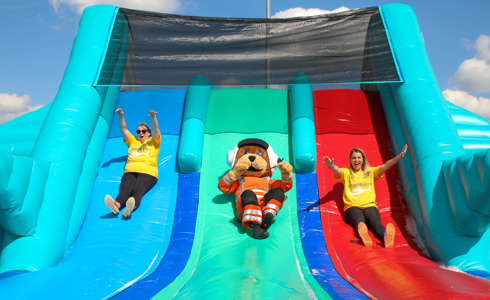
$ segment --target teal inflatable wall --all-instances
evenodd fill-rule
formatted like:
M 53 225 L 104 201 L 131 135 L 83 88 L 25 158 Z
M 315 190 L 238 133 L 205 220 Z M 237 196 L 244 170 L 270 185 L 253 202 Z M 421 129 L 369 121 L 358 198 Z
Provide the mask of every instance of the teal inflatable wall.
M 461 168 L 472 169 L 470 161 L 478 160 L 479 168 L 490 168 L 488 160 L 488 148 L 477 154 L 467 154 L 437 82 L 427 55 L 423 38 L 414 12 L 408 5 L 398 4 L 380 6 L 394 55 L 400 69 L 404 82 L 399 84 L 379 85 L 380 92 L 395 151 L 399 151 L 406 142 L 409 146 L 410 158 L 402 162 L 402 178 L 407 204 L 417 225 L 418 233 L 426 245 L 432 258 L 446 265 L 453 266 L 469 272 L 477 270 L 490 272 L 490 257 L 487 252 L 490 247 L 490 235 L 488 227 L 489 217 L 488 211 L 478 209 L 490 200 L 490 192 L 481 185 L 489 180 L 488 174 L 476 174 L 469 171 L 459 173 L 455 170 Z M 457 190 L 453 187 L 467 185 L 466 193 L 464 188 Z M 470 205 L 473 201 L 479 203 Z
M 119 92 L 119 87 L 95 88 L 92 84 L 98 71 L 99 65 L 107 50 L 108 37 L 112 30 L 113 20 L 117 13 L 117 8 L 113 6 L 98 6 L 87 8 L 81 17 L 78 34 L 75 39 L 69 63 L 66 69 L 61 85 L 54 101 L 39 112 L 24 117 L 33 122 L 42 115 L 42 121 L 38 121 L 39 130 L 31 140 L 31 146 L 3 148 L 2 158 L 8 167 L 1 172 L 0 187 L 4 192 L 0 200 L 0 223 L 2 230 L 2 249 L 0 259 L 0 272 L 15 270 L 35 271 L 53 265 L 61 259 L 66 249 L 75 239 L 85 215 L 89 196 L 96 173 L 101 153 L 112 119 L 114 106 Z M 124 49 L 120 48 L 114 59 L 125 59 Z M 114 70 L 114 79 L 121 75 L 121 71 Z

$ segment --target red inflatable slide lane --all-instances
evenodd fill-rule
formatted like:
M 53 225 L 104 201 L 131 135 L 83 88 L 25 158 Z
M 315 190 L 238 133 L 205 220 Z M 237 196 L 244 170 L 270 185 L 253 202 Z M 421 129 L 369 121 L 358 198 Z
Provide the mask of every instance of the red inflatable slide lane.
M 376 197 L 383 225 L 391 221 L 397 230 L 394 248 L 386 248 L 371 234 L 374 244 L 371 249 L 365 248 L 354 234 L 353 228 L 343 221 L 341 214 L 343 207 L 342 198 L 343 186 L 334 179 L 331 171 L 322 162 L 325 155 L 333 158 L 339 167 L 348 167 L 350 149 L 359 147 L 365 150 L 370 166 L 378 166 L 393 156 L 390 139 L 378 93 L 355 90 L 321 90 L 313 92 L 314 100 L 317 151 L 317 174 L 323 232 L 329 254 L 339 274 L 372 299 L 490 299 L 490 281 L 463 273 L 442 268 L 422 254 L 423 250 L 417 248 L 413 233 L 415 226 L 406 207 L 398 174 L 398 169 L 394 167 L 375 183 Z

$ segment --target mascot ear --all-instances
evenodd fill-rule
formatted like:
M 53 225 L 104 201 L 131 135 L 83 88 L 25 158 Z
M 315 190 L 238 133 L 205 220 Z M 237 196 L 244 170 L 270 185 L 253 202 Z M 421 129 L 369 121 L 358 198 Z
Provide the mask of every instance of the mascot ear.
M 269 146 L 267 149 L 267 153 L 268 153 L 271 170 L 272 172 L 276 168 L 279 158 L 278 156 L 270 145 Z
M 228 163 L 230 167 L 234 167 L 233 166 L 235 159 L 237 153 L 239 148 L 236 145 L 236 147 L 228 152 L 227 159 L 227 163 Z

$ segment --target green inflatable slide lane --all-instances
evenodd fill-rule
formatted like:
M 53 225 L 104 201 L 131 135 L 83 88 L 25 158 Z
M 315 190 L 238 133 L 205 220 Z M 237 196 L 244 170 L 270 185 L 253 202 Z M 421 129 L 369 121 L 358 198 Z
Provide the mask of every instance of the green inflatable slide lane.
M 199 195 L 199 203 L 196 230 L 191 256 L 185 268 L 175 281 L 156 295 L 156 299 L 331 299 L 311 275 L 303 253 L 298 227 L 296 193 L 295 183 L 288 193 L 283 207 L 269 231 L 270 237 L 264 240 L 254 240 L 235 218 L 234 209 L 234 198 L 232 194 L 223 194 L 217 187 L 218 181 L 231 168 L 226 164 L 227 153 L 241 140 L 247 138 L 261 138 L 272 146 L 280 158 L 291 161 L 288 119 L 287 90 L 274 89 L 244 89 L 216 89 L 211 91 L 206 121 Z M 280 178 L 280 172 L 276 169 L 273 178 Z

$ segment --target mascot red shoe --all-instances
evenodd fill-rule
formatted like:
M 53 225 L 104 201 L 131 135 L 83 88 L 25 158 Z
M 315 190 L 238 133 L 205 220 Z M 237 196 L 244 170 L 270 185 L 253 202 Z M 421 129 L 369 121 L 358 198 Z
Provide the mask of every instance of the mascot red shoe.
M 285 193 L 292 188 L 292 166 L 288 163 L 280 160 L 270 145 L 259 139 L 245 139 L 238 143 L 236 147 L 228 153 L 228 162 L 232 168 L 218 183 L 218 188 L 225 193 L 234 193 L 236 201 L 236 215 L 244 227 L 252 228 L 252 236 L 257 239 L 263 239 L 269 236 L 267 230 L 274 221 L 286 198 Z M 281 172 L 282 180 L 271 179 L 272 174 L 276 166 Z

